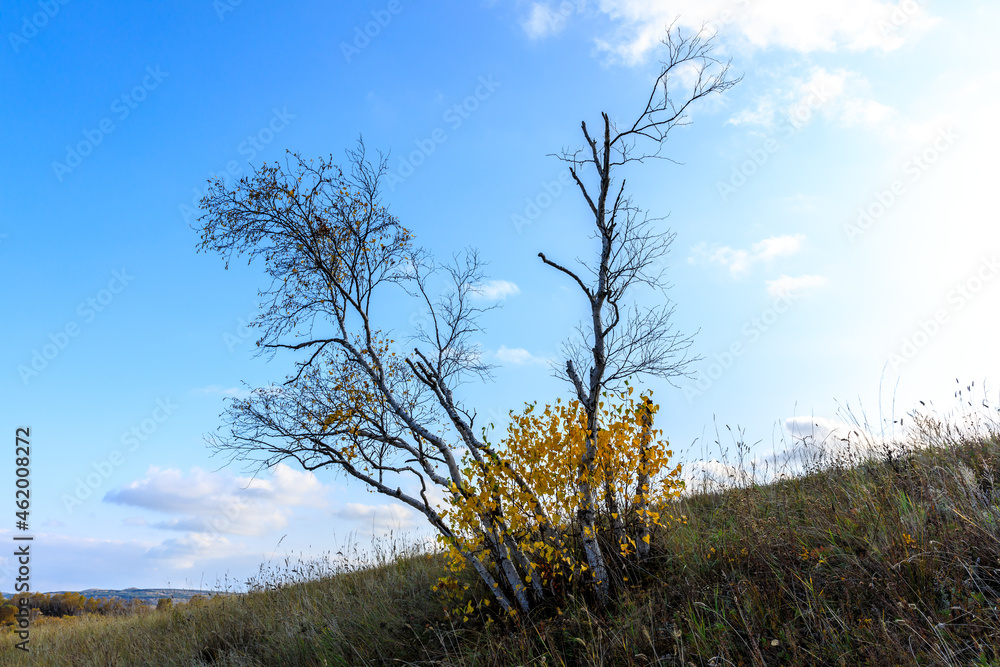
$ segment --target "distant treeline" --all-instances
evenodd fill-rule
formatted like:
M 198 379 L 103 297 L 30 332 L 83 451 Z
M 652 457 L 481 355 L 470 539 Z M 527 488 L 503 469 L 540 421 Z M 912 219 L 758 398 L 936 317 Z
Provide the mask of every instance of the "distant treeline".
M 48 617 L 79 616 L 87 614 L 110 615 L 120 615 L 130 613 L 147 605 L 141 599 L 101 598 L 92 598 L 76 592 L 67 592 L 54 594 L 34 593 L 28 595 L 32 619 L 40 615 Z M 0 625 L 9 625 L 14 623 L 14 618 L 17 612 L 17 595 L 8 599 L 0 596 Z

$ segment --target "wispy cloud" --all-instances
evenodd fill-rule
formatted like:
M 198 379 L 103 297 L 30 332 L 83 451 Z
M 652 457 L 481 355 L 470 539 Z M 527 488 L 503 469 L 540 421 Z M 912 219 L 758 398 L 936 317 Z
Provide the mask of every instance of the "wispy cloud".
M 520 293 L 520 289 L 515 283 L 504 280 L 492 280 L 484 283 L 468 286 L 468 290 L 471 295 L 477 298 L 492 300 L 503 300 L 510 296 L 514 296 Z
M 561 32 L 565 27 L 569 13 L 552 7 L 547 4 L 535 2 L 532 6 L 528 18 L 520 24 L 530 39 L 541 39 Z
M 597 40 L 598 46 L 614 60 L 632 64 L 644 62 L 657 46 L 664 33 L 664 27 L 677 19 L 684 28 L 696 30 L 706 23 L 721 33 L 722 37 L 748 50 L 775 48 L 802 53 L 852 51 L 892 51 L 917 40 L 938 22 L 920 3 L 900 3 L 883 0 L 850 0 L 845 3 L 795 2 L 791 0 L 759 0 L 749 3 L 730 0 L 602 0 L 597 10 L 608 16 L 617 27 L 616 35 L 607 39 Z
M 802 234 L 778 236 L 767 238 L 753 244 L 750 249 L 735 249 L 729 246 L 721 246 L 709 249 L 706 243 L 700 243 L 693 248 L 689 261 L 703 260 L 720 265 L 728 269 L 734 277 L 741 277 L 749 273 L 754 265 L 771 261 L 776 258 L 794 255 L 800 251 L 805 238 Z
M 212 532 L 192 532 L 179 537 L 169 538 L 150 548 L 144 555 L 144 557 L 162 561 L 173 567 L 180 569 L 192 568 L 199 561 L 207 559 L 230 559 L 244 553 L 242 545 L 221 534 Z
M 752 483 L 763 484 L 778 479 L 800 475 L 819 460 L 839 456 L 850 450 L 854 455 L 875 451 L 884 451 L 888 443 L 883 439 L 845 423 L 821 417 L 797 416 L 785 420 L 784 427 L 791 441 L 787 446 L 762 453 L 737 465 L 725 460 L 699 460 L 686 465 L 683 474 L 689 493 L 701 489 L 712 491 Z
M 804 275 L 793 277 L 785 275 L 781 275 L 778 279 L 766 281 L 767 292 L 771 295 L 776 297 L 780 296 L 797 297 L 801 296 L 816 289 L 824 287 L 829 284 L 829 280 L 823 276 L 813 275 Z
M 759 126 L 773 131 L 780 122 L 789 123 L 800 129 L 819 116 L 841 127 L 874 127 L 883 125 L 898 115 L 894 109 L 873 99 L 870 91 L 871 87 L 867 79 L 858 73 L 842 69 L 831 70 L 821 67 L 812 67 L 804 76 L 787 76 L 764 94 L 757 98 L 753 107 L 741 110 L 730 117 L 726 123 L 733 125 Z
M 549 363 L 548 358 L 538 357 L 523 348 L 509 348 L 503 345 L 495 353 L 496 358 L 503 363 L 515 365 L 520 365 L 535 364 L 544 365 Z

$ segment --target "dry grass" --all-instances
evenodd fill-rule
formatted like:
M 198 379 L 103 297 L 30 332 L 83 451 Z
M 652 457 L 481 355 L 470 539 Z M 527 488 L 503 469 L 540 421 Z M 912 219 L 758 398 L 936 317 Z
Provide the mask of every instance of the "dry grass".
M 14 649 L 15 635 L 5 633 L 0 639 L 0 665 L 106 666 L 165 665 L 189 667 L 199 665 L 238 666 L 265 665 L 348 665 L 388 662 L 391 657 L 418 658 L 423 651 L 421 643 L 432 638 L 423 625 L 439 618 L 442 606 L 428 594 L 444 566 L 441 557 L 394 540 L 368 557 L 355 551 L 351 565 L 335 564 L 329 559 L 285 564 L 279 568 L 262 568 L 260 574 L 249 582 L 252 593 L 215 597 L 196 604 L 180 604 L 163 611 L 148 609 L 137 615 L 114 617 L 93 616 L 43 620 L 32 625 L 29 655 Z
M 352 665 L 373 664 L 528 665 L 960 665 L 1000 665 L 1000 491 L 993 485 L 1000 469 L 1000 436 L 995 428 L 970 430 L 944 427 L 934 420 L 918 420 L 908 440 L 866 447 L 813 448 L 813 456 L 798 459 L 802 474 L 762 483 L 752 471 L 738 469 L 725 488 L 703 489 L 679 499 L 669 512 L 688 520 L 656 535 L 656 559 L 620 583 L 615 605 L 599 612 L 582 599 L 570 599 L 564 609 L 543 609 L 530 621 L 511 628 L 481 617 L 462 625 L 444 619 L 441 601 L 428 592 L 444 568 L 439 556 L 387 549 L 369 567 L 335 572 L 322 565 L 266 570 L 253 582 L 256 592 L 127 618 L 87 618 L 35 625 L 28 659 L 12 650 L 12 638 L 3 637 L 0 665 Z
M 688 521 L 658 535 L 657 557 L 632 587 L 621 591 L 617 607 L 600 616 L 581 604 L 504 640 L 470 632 L 464 644 L 477 647 L 464 655 L 461 664 L 640 665 L 1000 665 L 1000 487 L 1000 436 L 994 422 L 977 421 L 975 428 L 944 427 L 940 421 L 919 417 L 906 439 L 891 442 L 833 443 L 809 448 L 795 459 L 800 470 L 794 476 L 787 470 L 768 470 L 769 483 L 761 483 L 742 443 L 736 442 L 737 464 L 715 466 L 731 475 L 679 500 L 670 512 Z

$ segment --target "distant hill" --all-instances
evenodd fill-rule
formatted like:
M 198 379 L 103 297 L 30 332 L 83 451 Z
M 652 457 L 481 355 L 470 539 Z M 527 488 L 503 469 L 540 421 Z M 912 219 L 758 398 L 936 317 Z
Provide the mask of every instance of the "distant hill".
M 79 593 L 89 598 L 106 599 L 118 598 L 124 600 L 138 599 L 154 607 L 160 598 L 172 598 L 175 603 L 188 602 L 194 595 L 201 595 L 205 597 L 230 594 L 207 590 L 160 588 L 147 589 L 133 588 L 128 588 L 123 590 L 103 589 L 89 589 L 78 591 L 50 591 L 45 594 L 54 595 L 69 592 Z M 7 599 L 11 598 L 13 594 L 4 592 L 3 596 Z

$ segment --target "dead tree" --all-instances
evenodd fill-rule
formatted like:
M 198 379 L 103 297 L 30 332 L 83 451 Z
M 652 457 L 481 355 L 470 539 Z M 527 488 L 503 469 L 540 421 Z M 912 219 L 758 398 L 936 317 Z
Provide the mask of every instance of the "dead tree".
M 589 312 L 576 337 L 566 344 L 566 364 L 559 374 L 571 383 L 574 393 L 586 412 L 589 434 L 585 455 L 579 463 L 581 504 L 578 515 L 584 550 L 601 600 L 608 594 L 608 570 L 598 539 L 596 493 L 587 479 L 592 476 L 597 448 L 599 403 L 604 392 L 613 389 L 630 376 L 647 375 L 668 380 L 688 375 L 688 367 L 695 359 L 687 355 L 693 338 L 676 331 L 670 321 L 675 308 L 668 298 L 659 307 L 641 308 L 632 299 L 634 287 L 645 286 L 667 293 L 662 261 L 676 234 L 658 227 L 662 218 L 653 218 L 635 206 L 627 193 L 625 179 L 615 179 L 620 168 L 655 158 L 668 159 L 661 152 L 671 130 L 688 122 L 688 108 L 702 98 L 726 91 L 740 81 L 729 77 L 730 63 L 713 56 L 713 40 L 704 29 L 690 36 L 671 25 L 662 43 L 666 48 L 666 59 L 641 112 L 628 126 L 619 126 L 604 112 L 597 134 L 584 121 L 581 126 L 586 145 L 577 151 L 564 151 L 556 157 L 565 162 L 590 211 L 599 248 L 595 262 L 573 267 L 538 253 L 543 262 L 568 276 L 582 290 Z M 613 490 L 605 489 L 608 517 L 616 541 L 622 539 L 623 529 Z

